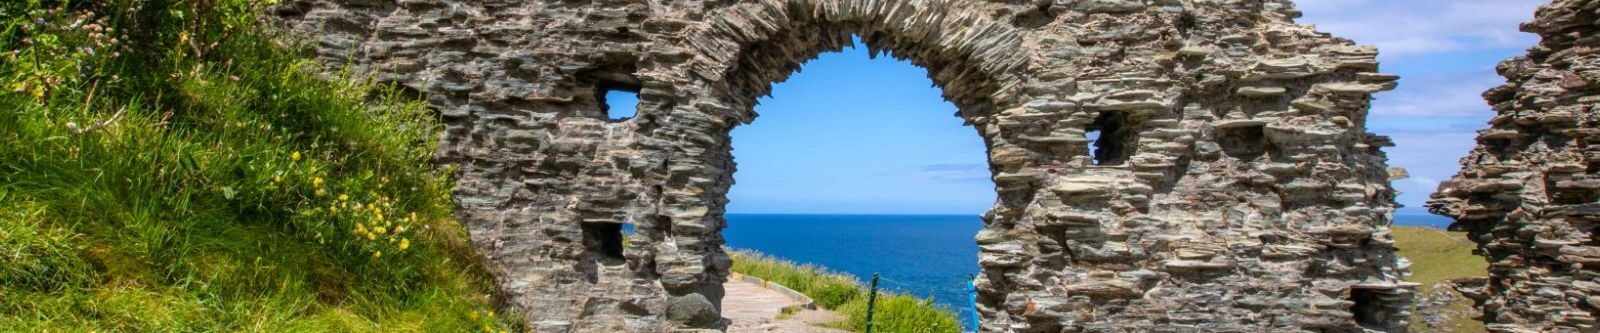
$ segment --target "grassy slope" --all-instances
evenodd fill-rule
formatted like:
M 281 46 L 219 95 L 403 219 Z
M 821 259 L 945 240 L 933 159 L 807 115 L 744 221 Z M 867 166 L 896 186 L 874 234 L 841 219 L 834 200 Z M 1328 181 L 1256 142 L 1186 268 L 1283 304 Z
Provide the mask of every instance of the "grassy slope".
M 487 298 L 491 285 L 475 265 L 462 228 L 450 219 L 449 182 L 428 162 L 437 125 L 425 109 L 365 84 L 331 84 L 310 75 L 296 55 L 255 29 L 257 6 L 240 0 L 71 2 L 18 0 L 0 2 L 0 143 L 0 326 L 9 331 L 341 331 L 502 331 L 516 326 L 492 317 Z
M 1421 284 L 1418 295 L 1419 299 L 1435 292 L 1454 292 L 1446 290 L 1436 290 L 1436 284 L 1452 279 L 1486 275 L 1487 263 L 1484 259 L 1473 254 L 1475 244 L 1466 238 L 1464 233 L 1443 231 L 1429 228 L 1395 227 L 1391 230 L 1397 240 L 1397 246 L 1401 249 L 1399 254 L 1412 262 L 1412 275 L 1409 280 Z M 1474 319 L 1472 314 L 1476 313 L 1470 300 L 1461 299 L 1451 303 L 1444 309 L 1432 309 L 1432 311 L 1452 314 L 1442 329 L 1451 332 L 1485 332 L 1483 324 Z M 1431 330 L 1418 318 L 1420 312 L 1413 315 L 1413 332 L 1427 332 Z
M 732 271 L 758 277 L 787 286 L 814 298 L 821 307 L 835 310 L 850 316 L 850 322 L 842 325 L 860 331 L 864 326 L 864 304 L 860 284 L 852 278 L 809 265 L 801 265 L 751 252 L 735 251 Z M 1401 255 L 1413 261 L 1411 281 L 1423 284 L 1418 295 L 1426 295 L 1435 291 L 1436 284 L 1452 279 L 1484 275 L 1487 267 L 1486 261 L 1470 252 L 1476 246 L 1461 233 L 1425 228 L 1398 227 L 1393 229 Z M 903 295 L 897 295 L 886 299 L 880 297 L 879 309 L 884 309 L 879 318 L 884 318 L 878 329 L 887 332 L 956 332 L 960 330 L 953 314 L 926 301 Z M 1440 310 L 1454 314 L 1445 325 L 1449 332 L 1484 332 L 1483 324 L 1472 318 L 1474 311 L 1469 300 L 1461 299 Z M 1432 332 L 1419 319 L 1413 319 L 1415 332 Z
M 748 251 L 734 251 L 731 271 L 756 277 L 786 286 L 814 299 L 819 307 L 840 312 L 847 318 L 837 326 L 857 331 L 864 331 L 866 326 L 865 317 L 867 301 L 866 289 L 854 278 L 810 265 L 802 265 Z M 961 328 L 953 310 L 934 304 L 931 299 L 920 299 L 909 295 L 880 293 L 876 302 L 874 320 L 874 332 L 907 333 L 961 332 Z

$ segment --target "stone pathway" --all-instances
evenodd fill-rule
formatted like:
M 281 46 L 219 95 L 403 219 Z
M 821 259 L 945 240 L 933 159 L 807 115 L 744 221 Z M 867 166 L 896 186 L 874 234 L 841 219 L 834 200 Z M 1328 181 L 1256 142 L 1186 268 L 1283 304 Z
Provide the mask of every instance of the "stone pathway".
M 847 331 L 816 326 L 838 320 L 838 314 L 829 311 L 813 310 L 803 310 L 784 319 L 777 319 L 783 308 L 801 303 L 781 293 L 764 287 L 756 283 L 734 279 L 724 284 L 726 293 L 723 300 L 723 315 L 732 322 L 728 329 L 729 333 L 783 332 L 808 333 L 849 333 Z

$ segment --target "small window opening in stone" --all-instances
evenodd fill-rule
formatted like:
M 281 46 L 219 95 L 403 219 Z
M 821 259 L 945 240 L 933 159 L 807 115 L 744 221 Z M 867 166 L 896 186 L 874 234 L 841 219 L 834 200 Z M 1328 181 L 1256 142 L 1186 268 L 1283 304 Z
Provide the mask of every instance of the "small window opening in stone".
M 609 119 L 615 121 L 626 120 L 635 117 L 639 106 L 639 99 L 637 90 L 629 90 L 618 88 L 606 88 L 600 101 L 602 108 Z
M 1217 129 L 1216 139 L 1225 154 L 1243 161 L 1252 161 L 1267 153 L 1269 149 L 1269 144 L 1265 135 L 1264 126 L 1258 125 L 1249 125 Z
M 1353 303 L 1350 310 L 1358 324 L 1369 329 L 1385 330 L 1387 325 L 1389 312 L 1384 307 L 1381 292 L 1375 290 L 1363 289 L 1352 289 L 1350 296 Z
M 623 224 L 619 223 L 601 222 L 586 222 L 582 224 L 583 241 L 585 246 L 591 251 L 595 251 L 601 254 L 606 258 L 620 260 L 624 259 L 623 251 L 624 231 Z
M 1100 115 L 1086 130 L 1086 137 L 1090 145 L 1089 150 L 1095 165 L 1119 165 L 1124 163 L 1129 154 L 1127 150 L 1127 144 L 1130 140 L 1126 123 L 1121 114 L 1111 112 L 1107 112 Z

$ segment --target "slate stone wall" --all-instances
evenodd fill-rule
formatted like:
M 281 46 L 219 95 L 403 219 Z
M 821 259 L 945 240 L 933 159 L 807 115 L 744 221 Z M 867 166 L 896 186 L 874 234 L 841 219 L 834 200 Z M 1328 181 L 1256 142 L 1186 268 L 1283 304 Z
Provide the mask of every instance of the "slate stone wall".
M 1540 8 L 1532 22 L 1524 24 L 1521 30 L 1542 36 L 1542 41 L 1527 54 L 1505 61 L 1496 68 L 1508 81 L 1483 95 L 1497 113 L 1486 129 L 1479 131 L 1476 148 L 1461 160 L 1463 170 L 1442 185 L 1429 204 L 1430 211 L 1456 219 L 1452 228 L 1467 231 L 1490 262 L 1488 287 L 1479 301 L 1491 332 L 1596 332 L 1600 308 L 1600 146 L 1589 146 L 1600 139 L 1600 64 L 1600 36 L 1600 0 L 1557 0 Z
M 458 215 L 495 271 L 505 299 L 541 332 L 643 332 L 723 327 L 718 311 L 729 260 L 722 248 L 723 213 L 735 166 L 728 135 L 733 127 L 756 120 L 753 102 L 819 52 L 838 50 L 858 34 L 869 46 L 925 67 L 987 146 L 998 199 L 975 240 L 981 247 L 978 301 L 985 331 L 1040 332 L 1077 331 L 1403 331 L 1413 286 L 1401 282 L 1408 265 L 1395 255 L 1389 228 L 1395 203 L 1382 148 L 1392 143 L 1365 130 L 1370 94 L 1393 88 L 1398 77 L 1377 72 L 1376 51 L 1291 22 L 1299 14 L 1287 0 L 759 0 L 592 0 L 496 1 L 419 0 L 292 0 L 275 9 L 284 26 L 314 45 L 315 57 L 332 69 L 350 68 L 416 90 L 446 119 L 439 162 L 458 165 Z M 637 116 L 618 120 L 605 114 L 605 90 L 638 90 Z M 613 229 L 629 223 L 638 231 L 620 251 Z M 1088 142 L 1087 131 L 1101 131 L 1099 142 Z

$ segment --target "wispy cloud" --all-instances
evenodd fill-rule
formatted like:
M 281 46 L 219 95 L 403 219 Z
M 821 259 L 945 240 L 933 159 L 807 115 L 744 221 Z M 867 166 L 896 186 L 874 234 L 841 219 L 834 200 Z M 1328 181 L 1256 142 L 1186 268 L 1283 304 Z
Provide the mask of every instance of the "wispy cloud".
M 1412 75 L 1404 77 L 1401 82 L 1402 88 L 1391 92 L 1378 95 L 1373 106 L 1372 113 L 1377 116 L 1488 116 L 1492 111 L 1482 97 L 1481 93 L 1500 84 L 1505 81 L 1488 68 L 1482 69 L 1464 69 L 1460 72 L 1455 72 Z
M 1298 23 L 1315 25 L 1319 30 L 1379 48 L 1384 71 L 1401 74 L 1400 88 L 1377 95 L 1368 124 L 1375 132 L 1393 136 L 1398 146 L 1387 149 L 1390 164 L 1411 170 L 1412 179 L 1392 183 L 1402 193 L 1399 202 L 1414 208 L 1419 207 L 1437 187 L 1440 180 L 1450 178 L 1458 169 L 1458 160 L 1475 145 L 1475 133 L 1492 114 L 1481 93 L 1505 81 L 1492 71 L 1499 60 L 1517 54 L 1537 42 L 1537 37 L 1518 30 L 1521 23 L 1532 19 L 1536 8 L 1547 0 L 1297 0 L 1298 7 L 1306 14 Z
M 990 171 L 988 166 L 983 164 L 932 164 L 921 167 L 916 173 L 916 176 L 922 179 L 944 181 L 990 181 L 991 176 Z
M 1315 24 L 1320 30 L 1332 32 L 1341 37 L 1350 38 L 1361 44 L 1377 45 L 1387 56 L 1406 56 L 1425 55 L 1429 53 L 1515 47 L 1525 47 L 1531 36 L 1518 30 L 1519 24 L 1532 18 L 1534 11 L 1544 0 L 1298 0 L 1296 5 L 1307 14 L 1300 22 Z

